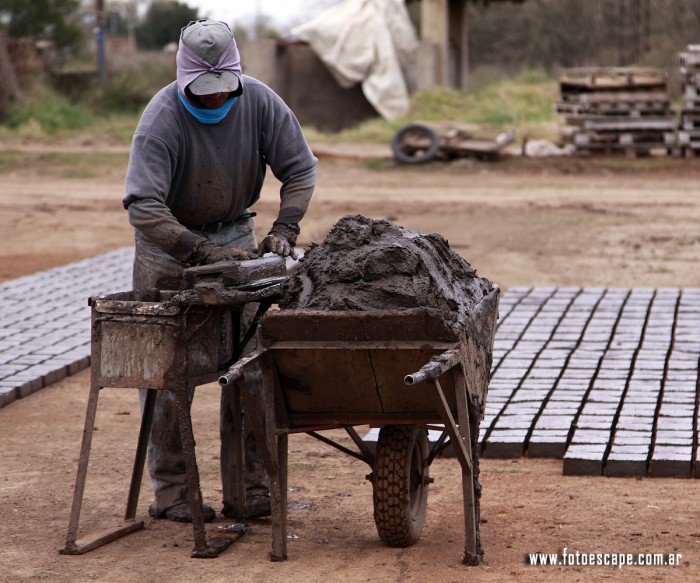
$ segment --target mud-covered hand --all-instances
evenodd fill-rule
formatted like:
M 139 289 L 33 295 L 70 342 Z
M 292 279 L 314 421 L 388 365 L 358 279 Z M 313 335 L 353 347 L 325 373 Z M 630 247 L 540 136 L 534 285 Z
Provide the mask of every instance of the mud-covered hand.
M 249 260 L 255 258 L 254 254 L 241 248 L 221 246 L 215 244 L 209 241 L 205 241 L 194 248 L 190 257 L 190 263 L 197 265 L 206 265 L 226 261 L 236 261 Z
M 262 241 L 258 249 L 259 256 L 261 256 L 268 252 L 274 253 L 283 257 L 287 257 L 289 256 L 296 260 L 297 256 L 293 247 L 287 238 L 277 233 L 269 233 Z

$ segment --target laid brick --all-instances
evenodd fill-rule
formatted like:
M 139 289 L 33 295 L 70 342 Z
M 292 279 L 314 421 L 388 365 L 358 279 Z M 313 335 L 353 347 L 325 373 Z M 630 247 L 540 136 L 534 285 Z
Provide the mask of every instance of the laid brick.
M 611 451 L 605 464 L 604 475 L 611 477 L 645 476 L 647 471 L 647 464 L 649 453 L 647 448 L 643 448 L 646 453 L 630 451 L 633 448 L 627 448 L 622 451 Z
M 536 430 L 566 430 L 568 432 L 573 422 L 574 415 L 552 415 L 548 414 L 546 415 L 541 415 L 535 425 Z
M 512 415 L 504 415 L 500 416 L 494 425 L 495 429 L 507 431 L 516 430 L 521 430 L 528 431 L 532 425 L 534 419 L 534 415 L 528 415 L 524 414 L 522 415 L 514 414 Z
M 569 476 L 579 476 L 583 475 L 590 476 L 600 476 L 603 472 L 603 458 L 606 447 L 586 446 L 572 446 L 567 449 L 563 459 L 563 474 Z
M 43 382 L 41 378 L 34 378 L 21 382 L 18 386 L 18 397 L 23 398 L 27 397 L 33 393 L 43 388 Z
M 649 470 L 651 477 L 658 477 L 688 478 L 691 476 L 692 464 L 692 447 L 678 449 L 674 447 L 668 448 L 661 446 L 657 446 L 654 451 Z
M 494 430 L 483 444 L 482 456 L 489 458 L 498 458 L 505 459 L 521 457 L 524 450 L 524 442 L 527 434 L 527 430 Z
M 572 440 L 572 445 L 607 445 L 610 439 L 610 431 L 577 429 L 573 435 Z
M 567 446 L 568 432 L 538 430 L 536 429 L 531 436 L 527 446 L 527 453 L 528 457 L 539 458 L 563 458 Z
M 0 387 L 0 408 L 1 408 L 13 402 L 18 398 L 17 391 L 17 387 Z
M 665 430 L 663 431 L 657 431 L 655 438 L 655 443 L 658 445 L 677 445 L 679 446 L 692 445 L 693 441 L 693 434 L 692 430 L 680 431 Z

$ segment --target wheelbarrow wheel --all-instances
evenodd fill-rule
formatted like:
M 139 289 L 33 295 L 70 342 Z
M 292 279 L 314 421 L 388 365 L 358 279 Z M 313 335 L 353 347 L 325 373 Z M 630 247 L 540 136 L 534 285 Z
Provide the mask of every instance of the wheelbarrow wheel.
M 426 430 L 410 425 L 392 425 L 381 428 L 377 442 L 373 480 L 374 519 L 380 539 L 391 547 L 407 547 L 413 545 L 419 538 L 424 525 L 427 507 L 429 468 L 427 464 L 428 442 Z
M 400 129 L 394 136 L 391 143 L 392 151 L 396 160 L 402 163 L 409 164 L 413 164 L 427 162 L 435 158 L 439 148 L 440 142 L 438 135 L 430 128 L 426 126 L 418 124 L 410 124 Z

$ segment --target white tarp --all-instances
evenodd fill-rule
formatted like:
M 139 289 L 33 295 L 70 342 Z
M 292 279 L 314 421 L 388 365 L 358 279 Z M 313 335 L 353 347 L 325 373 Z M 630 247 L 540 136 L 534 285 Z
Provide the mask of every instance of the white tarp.
M 344 0 L 313 19 L 294 28 L 290 33 L 295 37 L 306 42 L 329 70 L 341 87 L 348 88 L 361 82 L 363 92 L 368 101 L 383 118 L 391 120 L 407 114 L 410 103 L 407 81 L 414 68 L 413 63 L 418 44 L 418 40 L 403 0 Z

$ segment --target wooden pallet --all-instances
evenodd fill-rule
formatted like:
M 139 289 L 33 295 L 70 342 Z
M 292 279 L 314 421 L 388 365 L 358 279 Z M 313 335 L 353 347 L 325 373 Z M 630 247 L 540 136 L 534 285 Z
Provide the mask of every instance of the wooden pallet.
M 585 92 L 606 90 L 611 91 L 620 90 L 624 91 L 646 89 L 654 89 L 665 90 L 667 85 L 667 78 L 664 71 L 654 68 L 630 67 L 603 68 L 598 67 L 594 68 L 574 68 L 566 69 L 561 72 L 559 81 L 562 92 Z
M 621 116 L 617 117 L 597 117 L 584 118 L 582 126 L 585 130 L 597 131 L 620 132 L 626 133 L 633 132 L 656 132 L 675 131 L 677 124 L 676 118 L 671 116 L 662 116 L 658 117 L 652 116 L 638 118 L 634 117 Z
M 567 104 L 555 104 L 555 113 L 565 117 L 566 123 L 573 125 L 582 125 L 585 120 L 593 118 L 624 118 L 640 119 L 666 117 L 675 116 L 672 109 L 666 107 L 652 108 L 620 107 L 607 109 L 603 108 L 596 110 L 590 110 L 589 108 L 574 106 Z
M 622 147 L 605 147 L 601 145 L 595 144 L 584 146 L 577 146 L 576 152 L 580 155 L 585 156 L 597 155 L 616 156 L 623 156 L 627 158 L 633 159 L 660 155 L 677 156 L 681 155 L 676 148 L 668 148 L 654 144 L 645 144 L 641 143 Z
M 657 147 L 662 148 L 673 147 L 678 144 L 677 132 L 657 132 L 647 131 L 643 132 L 639 131 L 631 132 L 599 132 L 584 131 L 573 134 L 573 143 L 577 146 L 587 146 L 600 145 L 601 147 L 622 148 L 642 144 L 646 147 Z

